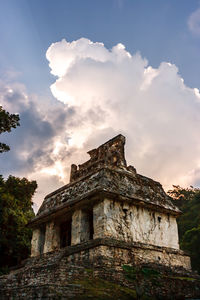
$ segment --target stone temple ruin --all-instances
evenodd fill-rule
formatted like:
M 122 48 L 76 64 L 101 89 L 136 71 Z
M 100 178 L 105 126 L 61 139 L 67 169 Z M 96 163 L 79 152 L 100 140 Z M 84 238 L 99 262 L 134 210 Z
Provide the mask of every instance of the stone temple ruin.
M 33 229 L 32 246 L 31 256 L 37 256 L 49 252 L 55 251 L 63 247 L 81 245 L 85 246 L 90 255 L 101 253 L 107 257 L 111 255 L 111 247 L 116 249 L 120 254 L 119 260 L 123 257 L 128 248 L 133 260 L 139 262 L 156 262 L 170 266 L 181 266 L 190 270 L 190 258 L 179 250 L 179 244 L 176 217 L 181 213 L 172 203 L 158 182 L 138 174 L 133 166 L 127 166 L 124 154 L 125 136 L 119 135 L 95 149 L 89 151 L 90 159 L 77 167 L 74 163 L 71 167 L 70 183 L 46 196 L 42 205 L 37 215 L 30 224 Z
M 169 197 L 164 191 L 160 183 L 137 173 L 133 166 L 127 166 L 124 154 L 125 136 L 119 135 L 97 148 L 89 151 L 90 159 L 77 167 L 74 163 L 71 167 L 70 183 L 53 192 L 46 196 L 36 216 L 29 225 L 33 230 L 31 256 L 9 274 L 0 277 L 0 299 L 83 299 L 78 297 L 87 293 L 87 288 L 83 284 L 83 279 L 89 276 L 90 280 L 97 278 L 104 281 L 103 285 L 109 280 L 123 286 L 134 288 L 133 284 L 126 280 L 123 270 L 124 265 L 134 266 L 153 265 L 164 270 L 163 285 L 160 289 L 151 285 L 151 295 L 157 295 L 159 299 L 184 299 L 185 295 L 192 299 L 196 295 L 200 296 L 200 284 L 196 285 L 195 276 L 191 271 L 190 258 L 186 253 L 179 249 L 179 243 L 176 219 L 181 213 L 178 208 L 174 206 Z M 189 274 L 194 280 L 182 280 Z M 117 294 L 110 299 L 123 299 Z M 182 296 L 177 298 L 173 295 L 178 293 Z M 181 275 L 174 270 L 183 270 Z

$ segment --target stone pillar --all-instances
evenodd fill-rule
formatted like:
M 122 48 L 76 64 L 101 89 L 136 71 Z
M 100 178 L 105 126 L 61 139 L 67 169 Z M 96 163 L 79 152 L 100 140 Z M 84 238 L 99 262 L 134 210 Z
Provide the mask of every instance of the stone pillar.
M 105 222 L 104 205 L 104 201 L 100 202 L 98 202 L 93 208 L 93 216 L 94 234 L 94 239 L 97 238 L 103 238 L 105 235 Z
M 176 218 L 175 216 L 171 215 L 168 219 L 168 226 L 167 230 L 166 230 L 168 234 L 167 245 L 167 246 L 172 248 L 179 249 L 179 243 L 178 228 Z
M 38 228 L 34 229 L 33 231 L 31 243 L 31 257 L 37 256 L 40 255 L 39 246 L 40 233 L 40 229 Z
M 88 215 L 87 211 L 81 210 L 77 210 L 73 213 L 72 218 L 72 231 L 71 244 L 73 245 L 78 244 L 85 241 L 89 240 L 90 236 L 90 230 L 89 217 L 89 213 Z
M 54 223 L 56 222 L 52 221 L 48 223 L 47 222 L 46 227 L 45 240 L 43 253 L 45 253 L 49 252 L 54 251 L 60 248 L 60 242 L 59 227 Z

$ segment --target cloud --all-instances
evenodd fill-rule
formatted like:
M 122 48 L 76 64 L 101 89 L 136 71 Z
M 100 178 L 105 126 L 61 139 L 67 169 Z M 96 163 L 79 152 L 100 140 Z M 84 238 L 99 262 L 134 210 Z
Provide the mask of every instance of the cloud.
M 10 145 L 11 151 L 1 154 L 0 158 L 1 174 L 7 176 L 10 174 L 17 176 L 25 176 L 32 180 L 37 180 L 39 187 L 35 199 L 38 204 L 41 204 L 43 198 L 47 192 L 49 192 L 63 184 L 63 177 L 52 174 L 48 174 L 47 170 L 53 168 L 64 155 L 67 155 L 64 147 L 66 147 L 68 138 L 65 131 L 66 123 L 74 114 L 73 109 L 69 108 L 55 100 L 53 104 L 50 101 L 42 99 L 46 105 L 37 97 L 28 94 L 25 87 L 21 84 L 17 83 L 11 83 L 0 81 L 0 103 L 5 109 L 11 113 L 19 113 L 20 117 L 20 127 L 13 129 L 11 133 L 6 133 L 1 136 L 1 141 Z M 63 142 L 62 151 L 60 146 L 59 153 L 54 152 L 59 142 L 60 139 Z M 44 188 L 44 182 L 46 182 L 46 188 Z M 51 181 L 51 185 L 47 184 Z
M 200 8 L 199 8 L 196 10 L 189 16 L 188 21 L 188 25 L 190 30 L 194 35 L 199 36 L 200 36 Z
M 121 43 L 109 50 L 101 43 L 96 43 L 84 38 L 71 42 L 63 41 L 52 44 L 47 51 L 46 55 L 52 72 L 57 78 L 51 88 L 52 93 L 58 100 L 74 109 L 76 117 L 68 128 L 70 135 L 70 144 L 76 148 L 76 155 L 73 155 L 74 162 L 78 162 L 82 154 L 89 148 L 97 146 L 115 134 L 122 133 L 127 137 L 127 154 L 128 162 L 136 166 L 140 172 L 160 180 L 167 188 L 172 184 L 191 184 L 193 179 L 191 171 L 199 167 L 200 161 L 200 144 L 199 140 L 200 120 L 200 99 L 198 89 L 192 89 L 186 86 L 178 71 L 177 67 L 167 62 L 162 62 L 156 70 L 148 65 L 148 61 L 139 54 L 130 54 Z
M 1 173 L 5 176 L 10 174 L 37 180 L 39 186 L 35 198 L 36 205 L 39 207 L 45 195 L 68 182 L 71 163 L 82 163 L 88 159 L 87 151 L 98 146 L 119 133 L 125 135 L 127 139 L 126 151 L 127 163 L 135 166 L 138 172 L 161 182 L 167 190 L 173 183 L 185 186 L 194 185 L 200 182 L 200 142 L 199 138 L 200 124 L 200 94 L 197 88 L 192 89 L 186 86 L 178 71 L 176 66 L 167 62 L 162 62 L 158 68 L 154 68 L 138 53 L 130 54 L 123 45 L 119 44 L 108 50 L 103 43 L 93 42 L 85 38 L 74 41 L 70 42 L 64 40 L 52 44 L 47 51 L 46 55 L 51 69 L 51 73 L 55 75 L 55 83 L 50 87 L 55 99 L 45 99 L 35 95 L 30 95 L 22 84 L 0 81 L 0 104 L 11 113 L 19 113 L 21 126 L 8 133 L 1 135 L 1 141 L 11 145 L 11 151 L 0 156 Z

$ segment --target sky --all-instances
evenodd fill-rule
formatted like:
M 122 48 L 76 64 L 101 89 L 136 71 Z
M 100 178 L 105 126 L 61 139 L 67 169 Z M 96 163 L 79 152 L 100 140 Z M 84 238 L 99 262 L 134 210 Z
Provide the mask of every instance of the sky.
M 200 187 L 200 69 L 200 1 L 192 0 L 70 0 L 45 1 L 37 0 L 0 0 L 0 105 L 11 113 L 20 113 L 20 127 L 0 136 L 0 140 L 10 145 L 11 151 L 0 155 L 0 172 L 5 178 L 10 174 L 21 177 L 27 177 L 38 182 L 38 188 L 34 198 L 35 207 L 39 207 L 45 195 L 68 182 L 71 163 L 82 163 L 88 159 L 87 151 L 98 146 L 119 133 L 126 136 L 126 155 L 128 164 L 134 165 L 139 173 L 161 181 L 166 191 L 175 185 Z

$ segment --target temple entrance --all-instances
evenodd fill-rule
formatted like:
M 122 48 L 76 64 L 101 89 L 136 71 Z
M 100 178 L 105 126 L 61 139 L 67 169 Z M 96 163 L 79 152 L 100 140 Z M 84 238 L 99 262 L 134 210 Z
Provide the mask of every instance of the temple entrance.
M 39 253 L 42 254 L 44 249 L 45 237 L 46 230 L 46 226 L 41 226 L 40 228 L 40 232 L 38 245 Z
M 90 240 L 93 239 L 94 232 L 93 219 L 93 210 L 89 211 L 88 219 L 89 221 L 89 238 Z
M 71 219 L 67 221 L 66 221 L 62 223 L 61 222 L 60 229 L 60 247 L 62 248 L 68 246 L 72 245 L 71 244 Z

